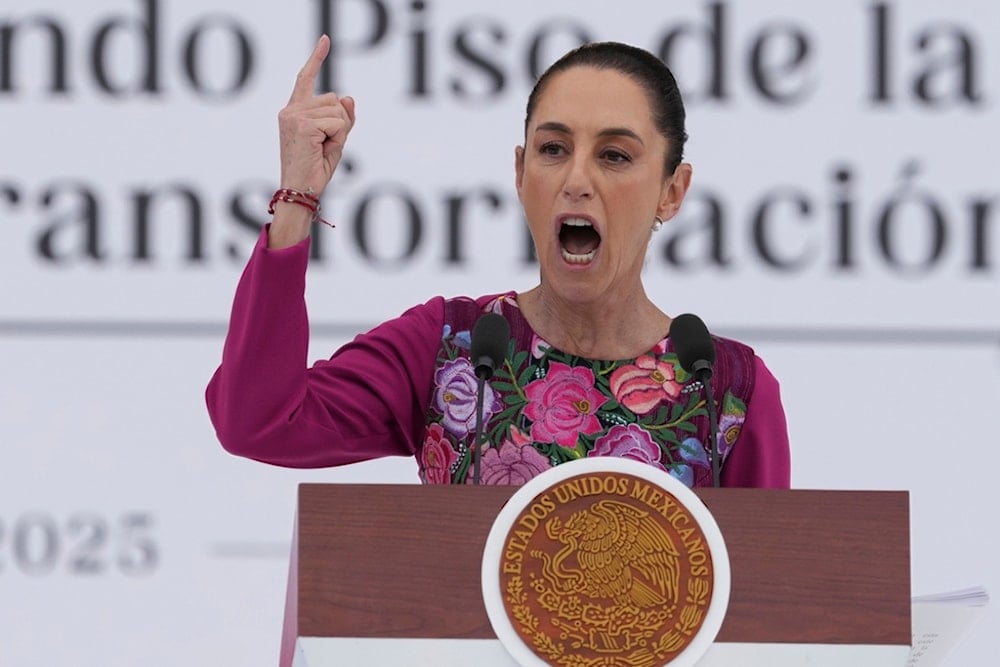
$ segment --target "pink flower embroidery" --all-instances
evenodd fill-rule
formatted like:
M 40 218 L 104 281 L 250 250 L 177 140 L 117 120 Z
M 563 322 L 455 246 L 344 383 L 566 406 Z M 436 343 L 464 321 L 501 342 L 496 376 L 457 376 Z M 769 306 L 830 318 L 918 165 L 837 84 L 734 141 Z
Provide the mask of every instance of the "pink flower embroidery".
M 499 448 L 491 448 L 486 451 L 480 463 L 481 469 L 481 483 L 491 485 L 521 485 L 551 467 L 550 461 L 530 445 L 519 445 L 508 440 L 503 442 Z
M 503 315 L 503 305 L 506 304 L 515 309 L 519 309 L 519 306 L 513 293 L 505 293 L 499 295 L 484 307 L 484 312 L 488 312 Z
M 662 468 L 660 447 L 653 441 L 650 433 L 637 424 L 614 425 L 607 433 L 596 440 L 594 449 L 587 456 L 611 456 L 631 459 L 658 466 Z
M 555 442 L 564 447 L 571 448 L 576 446 L 578 435 L 600 432 L 603 428 L 595 413 L 607 398 L 594 387 L 595 378 L 591 369 L 583 367 L 571 367 L 565 364 L 552 362 L 545 377 L 531 382 L 524 389 L 529 402 L 523 412 L 532 421 L 531 438 L 537 442 Z
M 518 446 L 528 445 L 532 443 L 530 436 L 522 432 L 517 426 L 511 425 L 509 441 Z
M 542 358 L 551 347 L 550 344 L 533 332 L 532 336 L 531 349 L 531 353 L 534 358 L 538 359 Z
M 620 403 L 633 412 L 640 415 L 649 413 L 663 401 L 672 402 L 680 395 L 681 386 L 675 379 L 674 367 L 670 364 L 648 355 L 636 359 L 635 364 L 622 366 L 611 373 L 610 386 L 613 394 Z
M 419 454 L 422 482 L 432 484 L 446 484 L 451 482 L 450 467 L 457 461 L 458 456 L 449 440 L 446 438 L 444 430 L 440 424 L 434 422 L 428 426 L 425 438 Z

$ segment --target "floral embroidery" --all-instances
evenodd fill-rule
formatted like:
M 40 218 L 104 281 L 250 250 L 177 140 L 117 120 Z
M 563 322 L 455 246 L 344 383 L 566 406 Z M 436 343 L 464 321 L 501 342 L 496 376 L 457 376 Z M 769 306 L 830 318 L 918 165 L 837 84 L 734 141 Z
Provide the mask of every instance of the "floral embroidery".
M 727 391 L 723 401 L 719 422 L 718 435 L 718 449 L 721 455 L 726 456 L 739 436 L 746 418 L 746 405 L 740 400 Z
M 680 445 L 678 451 L 681 457 L 681 462 L 671 468 L 670 474 L 691 488 L 695 484 L 697 468 L 700 468 L 710 474 L 710 462 L 708 454 L 700 441 L 696 438 L 691 437 L 685 439 Z
M 419 456 L 422 482 L 437 484 L 449 483 L 451 474 L 449 469 L 458 460 L 458 454 L 453 448 L 451 442 L 446 438 L 444 430 L 440 424 L 434 423 L 429 425 Z
M 481 483 L 486 484 L 521 485 L 551 467 L 549 460 L 529 445 L 517 445 L 510 441 L 505 441 L 497 448 L 491 448 L 486 451 L 480 463 L 481 469 Z
M 536 334 L 532 334 L 532 340 L 531 349 L 532 355 L 535 359 L 539 359 L 545 356 L 546 352 L 550 350 L 550 345 L 544 340 Z
M 637 414 L 647 414 L 662 402 L 674 402 L 681 394 L 681 386 L 675 379 L 674 365 L 648 355 L 637 358 L 635 363 L 618 368 L 611 374 L 610 385 L 615 398 L 623 405 Z
M 433 393 L 427 419 L 427 430 L 419 456 L 422 480 L 427 483 L 471 483 L 477 379 L 468 358 L 471 327 L 483 312 L 501 313 L 511 322 L 512 338 L 505 361 L 484 388 L 484 445 L 479 470 L 482 484 L 522 484 L 552 466 L 574 459 L 595 456 L 626 457 L 659 466 L 689 486 L 711 483 L 706 406 L 702 389 L 681 367 L 665 338 L 639 358 L 615 361 L 595 361 L 570 355 L 550 346 L 526 325 L 512 293 L 498 297 L 481 308 L 470 301 L 460 299 L 443 330 Z M 724 460 L 735 443 L 747 416 L 743 392 L 751 386 L 743 379 L 738 386 L 728 381 L 721 404 L 718 446 Z M 731 353 L 732 377 L 744 378 L 749 357 L 739 361 Z M 738 395 L 729 390 L 735 386 L 743 387 Z
M 464 437 L 474 428 L 476 415 L 477 387 L 478 381 L 470 361 L 465 358 L 458 358 L 449 361 L 439 368 L 435 375 L 435 405 L 442 415 L 444 428 L 450 433 L 460 438 Z M 487 384 L 484 388 L 484 397 L 483 420 L 488 421 L 494 412 L 500 409 L 501 404 L 492 387 Z
M 647 431 L 636 424 L 620 425 L 611 426 L 606 434 L 595 441 L 594 447 L 587 456 L 612 456 L 627 458 L 662 467 L 660 460 L 662 452 Z
M 577 443 L 578 434 L 590 434 L 598 432 L 603 428 L 596 415 L 598 408 L 605 403 L 606 397 L 594 387 L 594 374 L 589 368 L 581 367 L 572 368 L 563 363 L 551 362 L 547 376 L 529 383 L 524 391 L 529 402 L 524 409 L 524 415 L 532 421 L 530 434 L 533 440 L 540 442 L 555 442 L 563 447 L 574 448 Z

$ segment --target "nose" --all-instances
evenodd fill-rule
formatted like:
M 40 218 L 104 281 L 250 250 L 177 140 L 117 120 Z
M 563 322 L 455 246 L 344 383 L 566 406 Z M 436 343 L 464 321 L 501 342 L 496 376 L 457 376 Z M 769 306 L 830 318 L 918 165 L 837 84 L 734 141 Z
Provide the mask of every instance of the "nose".
M 589 161 L 582 154 L 577 153 L 569 161 L 563 188 L 563 196 L 572 201 L 578 201 L 582 199 L 590 199 L 593 195 L 593 182 L 591 174 Z

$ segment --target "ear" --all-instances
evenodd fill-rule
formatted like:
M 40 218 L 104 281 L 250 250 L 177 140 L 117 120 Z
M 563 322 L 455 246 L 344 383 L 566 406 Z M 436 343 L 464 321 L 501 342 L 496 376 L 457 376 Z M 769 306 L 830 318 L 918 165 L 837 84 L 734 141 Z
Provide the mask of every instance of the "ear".
M 692 179 L 693 169 L 690 163 L 681 163 L 668 178 L 664 180 L 657 211 L 658 216 L 664 220 L 669 220 L 677 214 L 689 188 Z
M 525 154 L 523 146 L 515 146 L 515 184 L 519 199 L 521 199 L 524 171 L 524 158 Z

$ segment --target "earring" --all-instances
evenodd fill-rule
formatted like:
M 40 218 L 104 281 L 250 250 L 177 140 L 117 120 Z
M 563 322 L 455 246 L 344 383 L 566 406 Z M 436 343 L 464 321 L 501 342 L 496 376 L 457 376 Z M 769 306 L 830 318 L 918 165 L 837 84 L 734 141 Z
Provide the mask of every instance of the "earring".
M 654 223 L 651 229 L 655 232 L 660 230 L 665 221 L 659 216 L 655 216 L 654 220 L 656 221 Z

